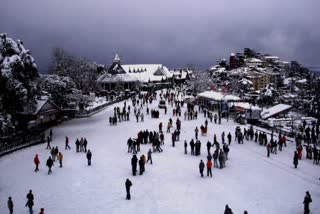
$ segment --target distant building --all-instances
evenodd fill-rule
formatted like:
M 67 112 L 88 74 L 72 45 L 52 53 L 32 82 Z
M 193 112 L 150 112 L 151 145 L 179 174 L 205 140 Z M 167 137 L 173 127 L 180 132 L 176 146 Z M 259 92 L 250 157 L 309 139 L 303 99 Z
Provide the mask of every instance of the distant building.
M 138 88 L 139 84 L 153 82 L 153 83 L 169 81 L 173 78 L 173 73 L 169 71 L 169 69 L 161 64 L 132 64 L 122 65 L 120 58 L 118 54 L 116 54 L 113 60 L 112 65 L 108 68 L 107 72 L 100 76 L 97 81 L 101 85 L 104 90 L 108 91 L 112 91 L 112 90 L 116 91 L 123 90 L 134 90 Z
M 259 67 L 263 65 L 263 61 L 259 59 L 255 58 L 247 58 L 249 59 L 245 59 L 245 62 L 248 67 Z
M 186 69 L 173 69 L 175 70 L 170 70 L 171 74 L 172 72 L 173 74 L 174 83 L 179 84 L 183 83 L 187 80 L 191 80 L 189 79 L 193 78 L 193 74 L 192 70 Z
M 232 70 L 236 68 L 236 63 L 235 54 L 233 53 L 230 54 L 229 63 L 229 69 Z

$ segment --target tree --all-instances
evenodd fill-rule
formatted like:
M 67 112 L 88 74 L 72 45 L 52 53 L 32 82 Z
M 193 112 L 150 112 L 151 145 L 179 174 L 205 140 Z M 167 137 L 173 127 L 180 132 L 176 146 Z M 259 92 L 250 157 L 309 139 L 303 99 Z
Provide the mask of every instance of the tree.
M 193 72 L 194 78 L 187 80 L 187 84 L 191 86 L 192 87 L 194 92 L 197 93 L 203 92 L 203 91 L 207 90 L 209 86 L 212 82 L 210 76 L 209 78 L 209 73 L 206 71 L 194 70 Z
M 267 84 L 266 86 L 262 91 L 259 98 L 258 99 L 259 104 L 265 106 L 265 105 L 269 105 L 273 104 L 274 101 L 278 98 L 279 94 L 270 84 Z
M 70 102 L 75 101 L 79 100 L 75 98 L 74 99 L 74 101 L 72 97 L 76 97 L 79 96 L 76 94 L 82 94 L 76 88 L 76 84 L 72 81 L 70 77 L 61 77 L 57 75 L 48 75 L 44 77 L 39 81 L 39 85 L 40 89 L 48 93 L 53 101 L 61 108 L 65 108 L 69 106 Z
M 28 50 L 25 49 L 21 40 L 14 41 L 13 39 L 7 37 L 6 34 L 0 34 L 0 71 L 1 69 L 0 78 L 0 98 L 1 102 L 0 107 L 0 112 L 5 112 L 6 114 L 10 114 L 14 115 L 15 113 L 24 111 L 29 113 L 35 109 L 35 97 L 37 92 L 35 87 L 34 80 L 39 77 L 39 75 L 35 61 Z
M 99 86 L 97 82 L 98 75 L 102 73 L 105 69 L 103 65 L 99 65 L 81 57 L 76 56 L 67 52 L 61 48 L 53 48 L 53 60 L 50 73 L 52 74 L 56 74 L 60 76 L 70 77 L 76 85 L 77 89 L 82 91 L 83 93 L 87 93 L 98 90 Z

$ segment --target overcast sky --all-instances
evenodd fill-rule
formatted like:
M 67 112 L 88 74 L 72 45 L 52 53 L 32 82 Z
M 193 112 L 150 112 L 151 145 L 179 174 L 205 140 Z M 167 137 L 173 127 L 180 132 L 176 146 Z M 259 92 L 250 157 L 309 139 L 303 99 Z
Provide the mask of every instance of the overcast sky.
M 283 60 L 297 60 L 306 66 L 320 65 L 319 59 L 320 51 L 320 25 L 319 0 L 195 0 L 191 1 L 187 0 L 0 0 L 0 32 L 6 32 L 10 38 L 22 40 L 26 48 L 31 50 L 42 72 L 46 72 L 51 59 L 51 52 L 53 47 L 61 47 L 78 55 L 103 64 L 110 65 L 114 53 L 119 53 L 123 63 L 137 64 L 150 63 L 160 63 L 171 67 L 183 67 L 191 63 L 204 69 L 213 64 L 220 58 L 228 58 L 230 53 L 242 51 L 246 47 L 250 47 L 262 53 L 267 53 L 280 56 Z

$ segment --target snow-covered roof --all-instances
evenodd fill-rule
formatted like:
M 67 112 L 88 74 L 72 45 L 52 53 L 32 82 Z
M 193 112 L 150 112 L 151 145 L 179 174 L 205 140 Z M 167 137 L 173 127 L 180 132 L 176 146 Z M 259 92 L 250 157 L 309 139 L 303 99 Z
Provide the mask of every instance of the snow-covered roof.
M 262 63 L 262 60 L 255 58 L 250 58 L 246 60 L 246 62 L 253 63 Z
M 302 84 L 308 83 L 307 82 L 307 80 L 305 79 L 301 79 L 295 82 Z
M 134 82 L 137 80 L 128 74 L 126 73 L 123 74 L 119 74 L 115 75 L 105 74 L 101 75 L 98 79 L 98 82 L 109 83 L 126 82 Z
M 169 71 L 167 67 L 166 67 L 161 64 L 130 64 L 126 65 L 122 65 L 122 66 L 126 73 L 136 80 L 139 81 L 143 82 L 156 81 L 160 81 L 167 78 L 172 78 L 173 74 Z
M 277 105 L 276 105 L 268 109 L 265 109 L 262 113 L 261 111 L 261 115 L 262 119 L 267 119 L 277 114 L 287 110 L 291 108 L 292 108 L 292 106 L 285 104 L 279 104 Z
M 233 95 L 227 94 L 229 95 L 224 95 L 224 94 L 220 92 L 210 91 L 207 91 L 203 92 L 197 95 L 200 97 L 204 97 L 210 99 L 212 99 L 216 101 L 236 101 L 241 100 L 240 97 Z
M 260 110 L 261 110 L 261 108 L 257 106 L 253 106 L 253 105 L 247 102 L 235 102 L 237 103 L 232 103 L 231 106 L 241 107 L 241 108 L 245 109 Z

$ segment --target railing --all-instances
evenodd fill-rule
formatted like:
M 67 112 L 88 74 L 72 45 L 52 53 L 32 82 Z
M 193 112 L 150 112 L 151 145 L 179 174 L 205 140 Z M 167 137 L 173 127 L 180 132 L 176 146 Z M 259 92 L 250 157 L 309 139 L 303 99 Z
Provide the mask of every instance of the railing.
M 40 144 L 45 142 L 44 133 L 41 131 L 34 131 L 36 132 L 28 133 L 21 133 L 11 136 L 0 137 L 0 157 L 18 150 L 29 147 L 30 146 Z

